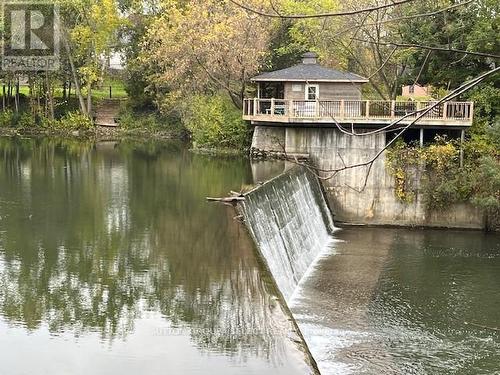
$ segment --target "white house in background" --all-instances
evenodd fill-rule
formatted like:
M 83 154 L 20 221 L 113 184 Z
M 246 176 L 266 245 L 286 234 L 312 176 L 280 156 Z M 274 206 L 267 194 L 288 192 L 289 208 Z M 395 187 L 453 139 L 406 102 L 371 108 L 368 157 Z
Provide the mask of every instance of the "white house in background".
M 115 70 L 123 70 L 124 68 L 123 64 L 124 58 L 124 57 L 123 53 L 119 52 L 113 52 L 110 57 L 109 60 L 109 68 Z

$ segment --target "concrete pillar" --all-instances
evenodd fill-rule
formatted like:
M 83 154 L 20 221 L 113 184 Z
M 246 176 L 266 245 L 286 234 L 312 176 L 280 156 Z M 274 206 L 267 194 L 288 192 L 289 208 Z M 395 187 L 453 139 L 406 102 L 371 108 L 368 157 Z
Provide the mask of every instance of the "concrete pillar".
M 422 148 L 424 145 L 424 129 L 422 128 L 420 128 L 420 147 Z
M 465 130 L 463 129 L 461 130 L 460 147 L 460 165 L 461 169 L 463 167 L 464 159 L 464 154 L 463 145 L 465 138 Z

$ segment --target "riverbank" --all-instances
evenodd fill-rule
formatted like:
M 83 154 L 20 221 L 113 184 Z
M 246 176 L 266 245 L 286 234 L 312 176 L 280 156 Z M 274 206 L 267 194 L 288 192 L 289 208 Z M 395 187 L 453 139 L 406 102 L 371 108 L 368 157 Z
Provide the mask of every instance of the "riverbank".
M 132 127 L 124 127 L 120 126 L 114 127 L 96 126 L 89 130 L 76 130 L 68 128 L 58 128 L 26 127 L 19 128 L 15 127 L 0 127 L 0 136 L 9 137 L 52 137 L 72 139 L 89 140 L 99 141 L 128 139 L 142 141 L 152 141 L 157 140 L 162 141 L 173 140 L 177 140 L 191 143 L 190 151 L 202 155 L 226 157 L 229 156 L 236 156 L 247 157 L 249 152 L 248 148 L 210 147 L 201 146 L 192 141 L 189 131 L 185 128 L 179 125 L 167 130 L 157 126 L 153 127 L 138 126 Z
M 4 136 L 11 137 L 15 136 L 26 137 L 37 137 L 44 136 L 49 137 L 72 138 L 77 139 L 100 140 L 130 138 L 135 138 L 145 140 L 189 140 L 189 135 L 186 133 L 183 134 L 178 131 L 158 130 L 152 130 L 137 128 L 129 129 L 118 127 L 96 127 L 90 130 L 55 129 L 39 128 L 4 128 L 0 127 L 0 136 Z

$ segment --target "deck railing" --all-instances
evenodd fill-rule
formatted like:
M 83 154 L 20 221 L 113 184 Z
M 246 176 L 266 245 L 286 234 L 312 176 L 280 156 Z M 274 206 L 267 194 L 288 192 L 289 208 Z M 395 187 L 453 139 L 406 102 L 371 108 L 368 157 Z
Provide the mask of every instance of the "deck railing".
M 355 100 L 318 100 L 314 101 L 304 100 L 260 99 L 244 99 L 243 112 L 244 118 L 249 119 L 259 117 L 278 120 L 288 118 L 325 120 L 329 119 L 342 120 L 383 120 L 399 118 L 405 116 L 410 120 L 416 117 L 425 109 L 437 103 L 436 101 L 424 101 L 420 102 L 412 101 Z M 432 110 L 425 114 L 422 118 L 436 120 L 457 120 L 471 123 L 473 114 L 473 102 L 445 102 L 435 106 Z

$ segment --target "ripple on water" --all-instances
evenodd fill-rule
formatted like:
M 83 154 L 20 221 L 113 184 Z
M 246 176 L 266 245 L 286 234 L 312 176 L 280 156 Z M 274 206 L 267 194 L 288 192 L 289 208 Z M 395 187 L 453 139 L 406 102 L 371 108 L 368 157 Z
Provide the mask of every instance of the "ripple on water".
M 492 328 L 500 328 L 500 261 L 500 238 L 472 232 L 461 233 L 442 231 L 406 231 L 386 229 L 356 229 L 343 230 L 338 234 L 345 242 L 337 242 L 334 255 L 320 259 L 309 279 L 305 281 L 290 307 L 323 374 L 500 374 L 500 333 Z M 448 249 L 442 244 L 450 244 Z

